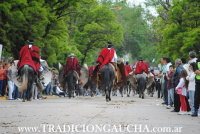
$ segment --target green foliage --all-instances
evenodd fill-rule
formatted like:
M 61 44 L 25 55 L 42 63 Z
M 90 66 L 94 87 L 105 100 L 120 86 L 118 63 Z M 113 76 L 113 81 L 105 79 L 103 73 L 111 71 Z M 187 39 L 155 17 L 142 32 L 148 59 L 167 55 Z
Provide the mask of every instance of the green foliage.
M 122 57 L 127 53 L 131 54 L 131 58 L 134 60 L 137 60 L 137 58 L 142 57 L 147 61 L 151 62 L 153 58 L 157 58 L 156 51 L 156 46 L 157 42 L 154 39 L 154 37 L 152 33 L 152 29 L 150 21 L 154 19 L 154 15 L 153 17 L 149 12 L 145 10 L 140 6 L 129 6 L 126 0 L 120 1 L 112 2 L 109 0 L 102 0 L 101 3 L 108 6 L 112 9 L 116 16 L 119 23 L 122 25 L 123 29 L 123 45 L 118 47 L 115 48 L 117 48 L 117 52 L 120 57 Z M 120 7 L 119 10 L 114 10 L 115 8 L 117 9 L 117 7 Z
M 34 40 L 35 44 L 41 48 L 41 54 L 42 58 L 47 60 L 50 65 L 51 66 L 59 62 L 64 64 L 69 53 L 75 53 L 78 58 L 83 62 L 92 63 L 94 60 L 94 55 L 97 55 L 97 51 L 104 46 L 105 42 L 110 41 L 114 42 L 115 44 L 120 45 L 122 41 L 122 30 L 121 26 L 117 23 L 116 18 L 114 14 L 108 7 L 97 4 L 99 3 L 95 0 L 36 0 L 4 0 L 0 2 L 0 43 L 4 45 L 3 54 L 5 56 L 14 56 L 17 60 L 19 51 L 23 45 L 25 45 L 26 40 L 30 39 Z
M 199 0 L 175 0 L 168 3 L 169 2 L 164 2 L 162 3 L 158 0 L 150 0 L 151 2 L 155 4 L 158 10 L 159 15 L 156 20 L 154 25 L 155 33 L 159 42 L 158 48 L 160 53 L 160 54 L 172 57 L 174 59 L 182 57 L 188 57 L 188 52 L 191 51 L 196 51 L 198 54 L 200 50 L 200 4 Z

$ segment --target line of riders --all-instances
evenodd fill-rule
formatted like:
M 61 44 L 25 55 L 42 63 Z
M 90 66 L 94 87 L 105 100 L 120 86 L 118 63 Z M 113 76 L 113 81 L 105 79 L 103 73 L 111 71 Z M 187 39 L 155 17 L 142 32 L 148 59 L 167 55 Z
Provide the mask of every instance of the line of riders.
M 122 59 L 118 59 L 116 52 L 111 42 L 107 42 L 107 48 L 103 48 L 100 53 L 96 61 L 96 65 L 89 67 L 89 70 L 86 65 L 80 66 L 78 60 L 74 54 L 70 54 L 65 66 L 60 68 L 59 75 L 59 81 L 63 88 L 64 92 L 67 92 L 69 97 L 74 97 L 74 92 L 79 89 L 84 87 L 85 88 L 90 88 L 93 96 L 96 89 L 97 88 L 103 91 L 106 97 L 106 101 L 111 101 L 111 90 L 115 94 L 118 88 L 122 96 L 125 89 L 129 97 L 131 90 L 138 93 L 140 98 L 144 98 L 144 90 L 150 88 L 153 82 L 153 78 L 149 70 L 149 65 L 140 58 L 136 63 L 134 69 L 127 62 L 125 66 Z M 22 93 L 23 91 L 23 101 L 31 99 L 31 91 L 33 83 L 36 83 L 40 90 L 44 90 L 41 88 L 43 76 L 41 72 L 44 70 L 41 65 L 40 60 L 40 51 L 39 47 L 33 45 L 33 41 L 27 41 L 27 45 L 23 46 L 20 51 L 19 56 L 19 60 L 17 64 L 18 74 L 18 81 L 21 83 L 19 88 Z

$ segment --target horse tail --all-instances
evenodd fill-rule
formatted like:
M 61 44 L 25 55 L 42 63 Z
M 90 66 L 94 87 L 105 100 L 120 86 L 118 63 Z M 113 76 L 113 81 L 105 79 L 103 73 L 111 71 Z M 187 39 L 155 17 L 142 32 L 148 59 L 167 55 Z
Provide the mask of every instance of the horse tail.
M 103 79 L 104 77 L 103 81 L 105 85 L 105 87 L 106 91 L 109 87 L 109 83 L 111 79 L 110 77 L 109 68 L 108 66 L 104 66 L 106 67 L 104 71 L 104 72 L 103 76 L 104 75 Z
M 25 91 L 23 90 L 27 89 L 28 81 L 28 70 L 27 65 L 24 65 L 23 69 L 22 67 L 22 74 L 23 72 L 22 77 L 22 83 L 19 89 L 20 92 Z

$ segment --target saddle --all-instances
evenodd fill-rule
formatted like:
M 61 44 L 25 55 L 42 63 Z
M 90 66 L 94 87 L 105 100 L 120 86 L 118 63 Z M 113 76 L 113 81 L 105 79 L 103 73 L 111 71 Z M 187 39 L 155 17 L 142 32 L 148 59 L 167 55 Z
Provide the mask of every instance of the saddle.
M 109 63 L 113 68 L 113 69 L 115 72 L 115 77 L 116 79 L 114 85 L 115 83 L 115 86 L 119 87 L 121 85 L 125 82 L 127 78 L 126 79 L 124 64 L 122 63 L 117 63 L 119 64 L 112 62 L 110 63 Z M 96 85 L 100 85 L 100 76 L 98 71 L 99 67 L 98 65 L 97 65 L 93 72 L 92 76 L 91 77 L 92 80 L 96 83 L 98 84 Z
M 119 87 L 120 86 L 127 80 L 125 73 L 125 68 L 123 62 L 116 64 L 118 63 L 113 63 L 113 62 L 108 64 L 112 65 L 113 69 L 114 67 L 116 80 L 115 82 L 115 86 Z

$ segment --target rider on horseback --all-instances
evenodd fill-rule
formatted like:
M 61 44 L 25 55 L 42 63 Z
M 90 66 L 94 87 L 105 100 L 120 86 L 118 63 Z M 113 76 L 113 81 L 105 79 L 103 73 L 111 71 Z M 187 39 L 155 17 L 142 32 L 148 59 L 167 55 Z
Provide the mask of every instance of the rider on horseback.
M 144 62 L 142 58 L 139 58 L 138 62 L 136 63 L 135 72 L 134 72 L 137 76 L 137 74 L 141 74 L 145 73 L 148 74 L 149 72 L 149 68 L 148 64 Z
M 137 63 L 136 64 L 135 72 L 133 72 L 137 75 L 136 76 L 138 87 L 139 93 L 139 97 L 143 97 L 141 98 L 144 99 L 144 91 L 146 87 L 147 74 L 149 73 L 149 68 L 147 64 L 148 63 L 143 62 L 143 59 L 141 58 L 139 58 Z
M 64 75 L 67 75 L 69 71 L 75 71 L 78 75 L 79 77 L 80 73 L 80 66 L 78 60 L 72 52 L 69 56 L 69 58 L 66 63 L 64 73 Z
M 27 40 L 27 43 L 28 45 L 23 46 L 20 51 L 19 55 L 20 55 L 19 57 L 18 68 L 16 69 L 20 70 L 24 65 L 28 65 L 32 67 L 37 75 L 38 73 L 39 75 L 40 63 L 40 56 L 39 51 L 40 51 L 38 47 L 37 46 L 33 46 L 33 41 L 31 41 Z
M 125 67 L 126 78 L 129 74 L 129 72 L 130 74 L 133 70 L 129 64 L 129 62 L 127 60 Z
M 107 48 L 103 48 L 100 53 L 97 59 L 98 66 L 97 67 L 99 72 L 103 66 L 110 63 L 115 63 L 112 65 L 115 65 L 115 70 L 117 67 L 116 68 L 117 59 L 117 55 L 115 49 L 113 48 L 113 44 L 111 42 L 107 42 Z

